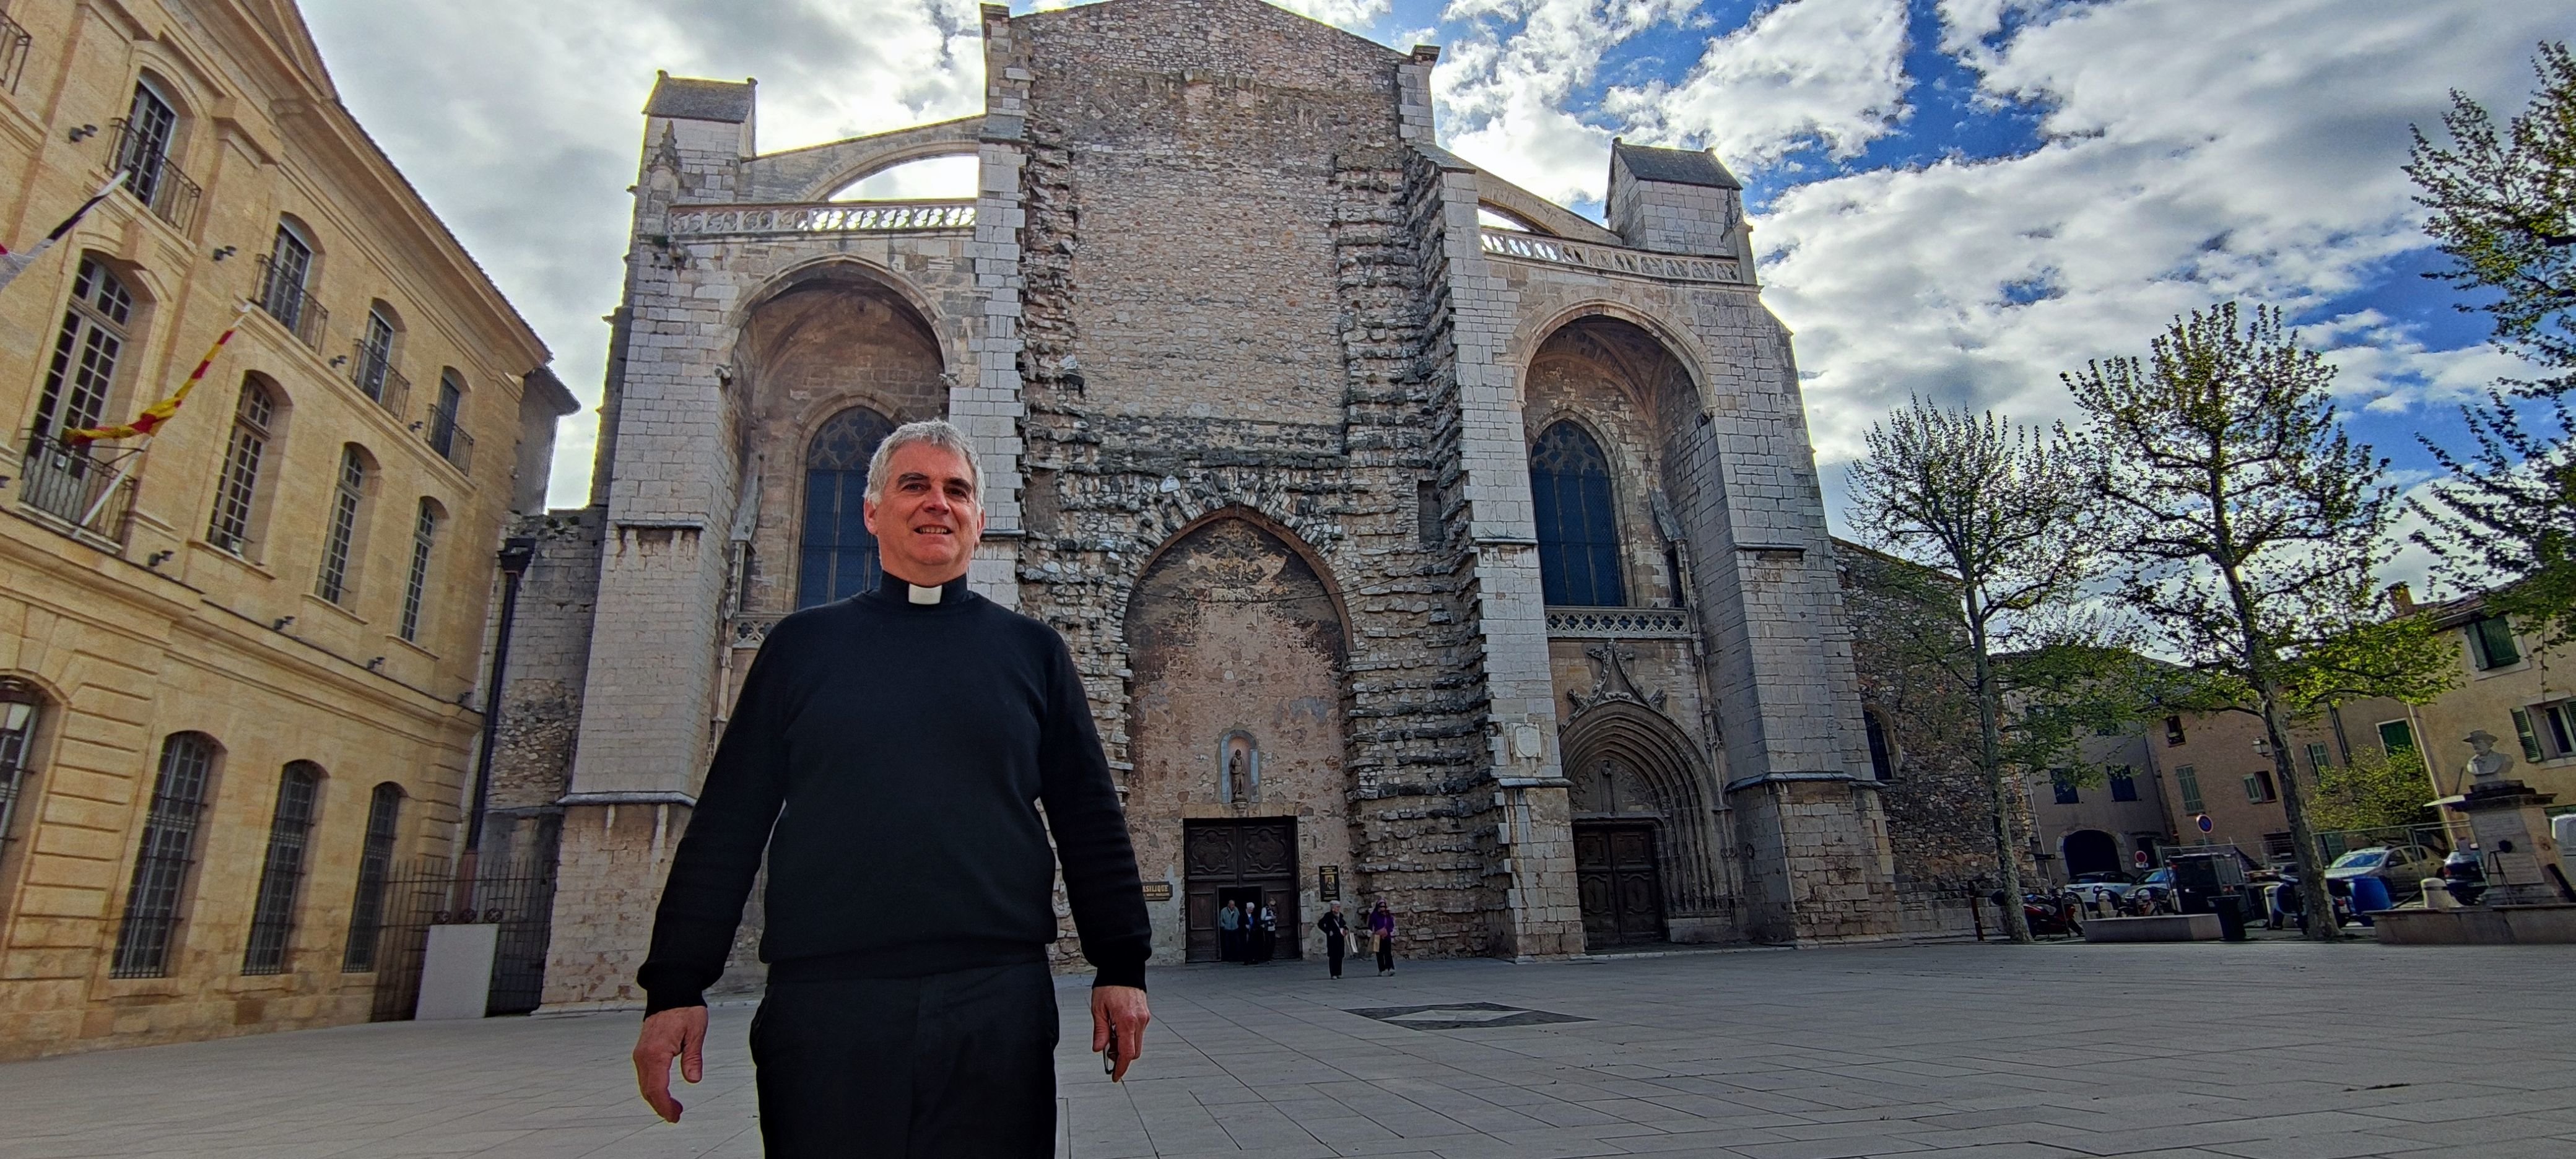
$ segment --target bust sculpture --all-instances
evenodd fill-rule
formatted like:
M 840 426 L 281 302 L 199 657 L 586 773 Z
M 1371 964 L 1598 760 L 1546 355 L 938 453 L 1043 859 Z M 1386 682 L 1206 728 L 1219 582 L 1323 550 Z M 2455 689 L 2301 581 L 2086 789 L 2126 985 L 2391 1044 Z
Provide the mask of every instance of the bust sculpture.
M 2463 739 L 2473 747 L 2474 754 L 2462 769 L 2471 787 L 2484 787 L 2502 784 L 2506 773 L 2516 764 L 2513 757 L 2494 748 L 2498 738 L 2482 729 L 2473 732 Z

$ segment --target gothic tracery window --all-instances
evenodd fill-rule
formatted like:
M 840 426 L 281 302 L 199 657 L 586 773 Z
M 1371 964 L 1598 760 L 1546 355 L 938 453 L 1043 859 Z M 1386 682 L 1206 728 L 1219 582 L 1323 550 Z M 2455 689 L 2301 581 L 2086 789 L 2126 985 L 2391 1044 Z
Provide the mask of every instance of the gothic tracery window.
M 1621 571 L 1609 464 L 1597 442 L 1574 422 L 1559 422 L 1544 431 L 1530 453 L 1530 470 L 1544 601 L 1551 606 L 1624 606 L 1627 602 Z
M 869 459 L 894 426 L 889 419 L 863 407 L 835 414 L 816 434 L 806 454 L 806 489 L 800 547 L 797 607 L 805 608 L 837 600 L 871 589 L 878 581 L 880 568 L 877 539 L 864 525 L 863 503 Z

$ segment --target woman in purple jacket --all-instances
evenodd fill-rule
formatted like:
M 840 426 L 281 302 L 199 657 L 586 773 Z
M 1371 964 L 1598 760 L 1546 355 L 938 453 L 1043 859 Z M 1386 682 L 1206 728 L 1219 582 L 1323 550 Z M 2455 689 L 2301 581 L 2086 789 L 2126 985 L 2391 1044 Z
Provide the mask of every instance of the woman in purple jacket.
M 1368 919 L 1368 924 L 1376 942 L 1377 964 L 1380 977 L 1390 973 L 1394 970 L 1392 936 L 1395 930 L 1395 920 L 1387 902 L 1381 899 L 1376 904 Z

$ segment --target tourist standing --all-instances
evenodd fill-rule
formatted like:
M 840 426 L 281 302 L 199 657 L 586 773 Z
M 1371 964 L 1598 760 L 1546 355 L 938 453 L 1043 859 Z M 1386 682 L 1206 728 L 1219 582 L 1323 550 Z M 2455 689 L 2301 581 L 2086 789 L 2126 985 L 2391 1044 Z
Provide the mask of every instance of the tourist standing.
M 1239 951 L 1240 932 L 1242 928 L 1241 916 L 1235 902 L 1227 899 L 1217 917 L 1220 946 L 1220 961 L 1233 961 L 1237 959 Z
M 1275 907 L 1265 902 L 1260 909 L 1261 941 L 1261 958 L 1265 963 L 1275 958 L 1277 941 L 1277 925 Z
M 973 447 L 954 425 L 936 421 L 903 425 L 884 439 L 870 464 L 863 515 L 880 548 L 884 580 L 875 590 L 794 613 L 772 627 L 750 668 L 669 871 L 639 979 L 647 1010 L 632 1057 L 643 1097 L 665 1121 L 681 1118 L 668 1081 L 675 1059 L 688 1082 L 704 1077 L 705 989 L 723 973 L 752 882 L 767 863 L 763 954 L 769 983 L 750 1037 L 762 1137 L 771 1159 L 850 1155 L 1045 1159 L 1055 1145 L 1058 1014 L 1048 955 L 1059 934 L 1051 899 L 1058 863 L 1084 956 L 1093 964 L 1092 1041 L 1120 1078 L 1138 1055 L 1149 1014 L 1143 983 L 1152 934 L 1124 815 L 1072 655 L 1053 628 L 974 594 L 964 577 L 985 524 Z
M 1395 930 L 1395 919 L 1387 902 L 1381 899 L 1376 904 L 1369 918 L 1369 927 L 1376 946 L 1376 960 L 1380 977 L 1392 973 L 1395 967 L 1393 954 L 1392 937 Z
M 1349 926 L 1341 914 L 1340 902 L 1330 903 L 1329 912 L 1318 921 L 1317 928 L 1324 935 L 1330 979 L 1337 980 L 1341 978 L 1346 946 L 1345 936 Z

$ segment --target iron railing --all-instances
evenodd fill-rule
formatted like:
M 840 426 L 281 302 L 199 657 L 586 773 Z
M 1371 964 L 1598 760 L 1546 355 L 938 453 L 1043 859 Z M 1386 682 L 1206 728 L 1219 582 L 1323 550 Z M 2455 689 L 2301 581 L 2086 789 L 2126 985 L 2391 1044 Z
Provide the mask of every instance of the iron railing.
M 536 1009 L 541 999 L 554 885 L 550 861 L 532 859 L 524 863 L 488 858 L 480 866 L 469 905 L 456 905 L 457 874 L 445 858 L 427 858 L 397 868 L 386 880 L 383 913 L 373 965 L 378 976 L 370 1017 L 376 1021 L 411 1019 L 416 1007 L 429 927 L 433 925 L 484 922 L 499 924 L 498 952 L 486 1007 L 486 1016 L 527 1013 Z
M 420 428 L 430 448 L 461 471 L 470 473 L 474 439 L 459 423 L 457 410 L 453 407 L 431 404 Z
M 15 92 L 30 51 L 31 36 L 24 28 L 10 19 L 5 12 L 0 12 L 0 87 Z
M 134 493 L 134 479 L 125 469 L 136 448 L 72 447 L 39 430 L 29 433 L 20 467 L 20 501 L 78 529 L 123 544 Z
M 122 171 L 128 174 L 125 188 L 165 222 L 184 233 L 192 231 L 202 190 L 160 150 L 166 146 L 121 117 L 110 122 L 115 141 L 111 172 Z
M 393 366 L 389 355 L 370 347 L 363 338 L 354 342 L 351 371 L 351 380 L 361 391 L 397 418 L 405 412 L 410 384 L 407 378 Z
M 254 300 L 258 306 L 292 332 L 309 347 L 319 353 L 327 325 L 328 311 L 316 300 L 300 275 L 290 275 L 267 256 L 258 258 L 258 288 Z

